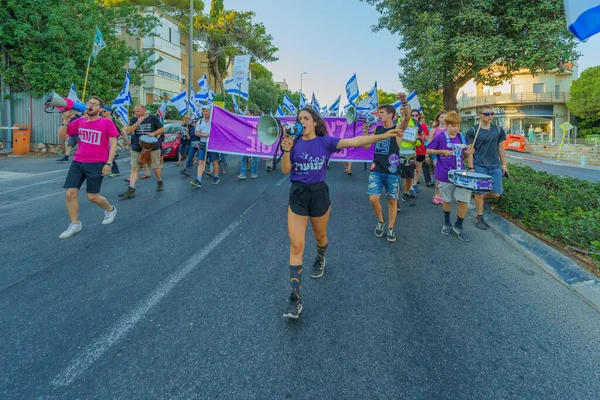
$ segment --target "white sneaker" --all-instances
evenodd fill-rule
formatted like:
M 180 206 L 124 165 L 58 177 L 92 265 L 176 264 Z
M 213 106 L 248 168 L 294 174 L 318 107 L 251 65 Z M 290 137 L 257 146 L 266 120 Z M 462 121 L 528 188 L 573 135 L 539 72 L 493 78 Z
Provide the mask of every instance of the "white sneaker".
M 246 175 L 244 174 L 239 174 L 236 178 L 239 180 L 244 180 L 246 179 Z
M 69 227 L 60 235 L 59 236 L 60 239 L 64 239 L 68 238 L 81 231 L 82 229 L 82 225 L 80 221 L 79 224 L 70 223 Z
M 103 225 L 111 224 L 114 220 L 116 216 L 117 212 L 116 206 L 115 208 L 114 205 L 112 211 L 105 211 L 104 214 L 105 214 L 104 218 L 102 222 Z
M 251 177 L 251 179 L 257 179 L 258 175 L 256 174 L 252 174 Z

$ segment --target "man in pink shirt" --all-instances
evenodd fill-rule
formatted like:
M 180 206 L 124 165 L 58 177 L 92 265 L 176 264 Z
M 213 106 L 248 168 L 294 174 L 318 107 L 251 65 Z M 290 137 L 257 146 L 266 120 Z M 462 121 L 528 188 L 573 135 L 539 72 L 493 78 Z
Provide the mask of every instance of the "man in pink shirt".
M 113 222 L 117 213 L 117 209 L 109 203 L 107 199 L 99 194 L 103 178 L 110 173 L 117 146 L 117 138 L 119 134 L 112 120 L 100 117 L 100 112 L 104 106 L 103 100 L 98 97 L 92 96 L 87 103 L 87 109 L 84 115 L 70 123 L 63 115 L 63 121 L 58 130 L 58 138 L 62 140 L 67 136 L 79 135 L 79 145 L 70 167 L 63 187 L 67 189 L 66 194 L 66 206 L 71 222 L 69 226 L 58 238 L 65 239 L 82 230 L 82 225 L 78 218 L 79 205 L 78 200 L 79 191 L 84 181 L 87 181 L 86 188 L 88 200 L 105 209 L 105 215 L 102 224 L 106 225 Z

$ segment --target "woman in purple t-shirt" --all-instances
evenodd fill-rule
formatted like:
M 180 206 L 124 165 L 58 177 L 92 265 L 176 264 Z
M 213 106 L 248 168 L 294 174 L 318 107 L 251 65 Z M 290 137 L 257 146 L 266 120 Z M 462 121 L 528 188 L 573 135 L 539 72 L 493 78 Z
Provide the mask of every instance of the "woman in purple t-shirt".
M 326 259 L 325 254 L 328 242 L 327 235 L 327 228 L 330 212 L 329 188 L 325 182 L 327 167 L 331 154 L 345 148 L 360 147 L 396 136 L 403 137 L 403 128 L 399 127 L 382 135 L 360 136 L 348 139 L 344 139 L 328 136 L 327 128 L 321 116 L 311 108 L 306 107 L 299 112 L 297 120 L 303 127 L 302 136 L 295 140 L 286 136 L 282 142 L 284 153 L 281 163 L 282 172 L 290 175 L 292 185 L 290 191 L 288 213 L 288 231 L 290 238 L 290 252 L 289 261 L 291 294 L 288 308 L 284 314 L 286 318 L 297 319 L 302 311 L 302 304 L 300 292 L 301 285 L 302 257 L 305 245 L 306 231 L 309 217 L 317 245 L 317 254 L 310 277 L 319 278 L 323 276 Z M 406 105 L 406 93 L 397 96 Z
M 447 113 L 446 111 L 442 110 L 436 116 L 434 120 L 433 128 L 431 129 L 430 134 L 428 139 L 428 143 L 431 143 L 438 134 L 447 132 L 448 128 L 445 121 Z M 439 205 L 443 203 L 443 202 L 439 188 L 438 180 L 436 180 L 435 187 L 435 194 L 432 199 L 432 203 Z M 437 162 L 437 156 L 432 154 L 431 158 L 434 168 Z

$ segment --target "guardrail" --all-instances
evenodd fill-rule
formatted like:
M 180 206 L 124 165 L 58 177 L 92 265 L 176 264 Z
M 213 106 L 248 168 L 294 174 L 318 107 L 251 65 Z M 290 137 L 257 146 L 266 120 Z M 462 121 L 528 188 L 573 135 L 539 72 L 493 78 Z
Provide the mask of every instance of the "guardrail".
M 570 98 L 570 92 L 528 93 L 515 93 L 495 94 L 484 96 L 473 97 L 463 96 L 458 99 L 458 107 L 462 109 L 484 105 L 512 103 L 566 103 Z

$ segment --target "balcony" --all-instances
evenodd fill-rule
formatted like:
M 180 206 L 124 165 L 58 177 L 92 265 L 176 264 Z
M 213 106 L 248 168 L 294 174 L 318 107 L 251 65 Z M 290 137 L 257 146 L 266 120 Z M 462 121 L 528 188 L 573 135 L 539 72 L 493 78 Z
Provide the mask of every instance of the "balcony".
M 570 98 L 570 92 L 558 92 L 532 93 L 524 92 L 522 93 L 516 93 L 496 94 L 478 97 L 461 96 L 458 100 L 458 108 L 461 109 L 470 108 L 485 105 L 512 104 L 550 103 L 566 103 Z

